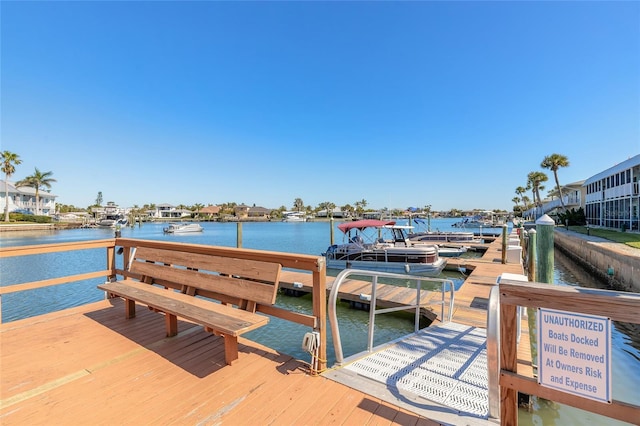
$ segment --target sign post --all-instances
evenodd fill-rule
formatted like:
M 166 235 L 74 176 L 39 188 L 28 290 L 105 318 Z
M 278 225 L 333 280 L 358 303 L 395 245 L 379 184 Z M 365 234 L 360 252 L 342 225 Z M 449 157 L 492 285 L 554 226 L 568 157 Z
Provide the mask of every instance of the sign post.
M 538 381 L 541 385 L 602 402 L 611 403 L 611 319 L 603 317 L 541 308 L 538 311 Z

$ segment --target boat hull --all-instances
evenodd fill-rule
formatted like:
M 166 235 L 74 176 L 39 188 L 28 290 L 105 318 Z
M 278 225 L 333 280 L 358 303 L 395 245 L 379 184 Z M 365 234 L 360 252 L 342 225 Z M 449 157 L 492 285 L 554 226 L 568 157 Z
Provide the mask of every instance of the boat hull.
M 164 233 L 173 234 L 195 233 L 199 232 L 203 232 L 203 227 L 198 224 L 191 224 L 187 225 L 171 225 L 164 229 Z
M 446 259 L 440 259 L 432 263 L 419 263 L 387 262 L 359 260 L 343 260 L 327 259 L 327 268 L 341 270 L 349 268 L 375 271 L 405 274 L 414 274 L 434 277 L 440 275 L 446 264 Z

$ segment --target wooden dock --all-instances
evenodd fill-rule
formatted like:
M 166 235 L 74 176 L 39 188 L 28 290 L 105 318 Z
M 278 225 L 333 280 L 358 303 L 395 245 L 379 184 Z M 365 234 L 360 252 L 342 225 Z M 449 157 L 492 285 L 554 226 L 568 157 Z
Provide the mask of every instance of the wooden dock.
M 485 375 L 489 366 L 487 315 L 490 292 L 497 285 L 498 277 L 504 273 L 523 275 L 523 266 L 519 263 L 502 264 L 501 241 L 493 241 L 481 259 L 454 259 L 462 265 L 468 264 L 469 275 L 456 294 L 452 322 L 435 324 L 388 345 L 381 345 L 372 351 L 353 355 L 344 360 L 338 368 L 328 371 L 325 376 L 351 387 L 385 399 L 425 417 L 448 424 L 462 424 L 482 426 L 496 424 L 497 420 L 489 417 L 490 391 L 488 381 L 476 381 L 478 377 Z M 520 342 L 518 350 L 517 372 L 527 377 L 533 377 L 533 371 L 527 319 L 522 319 Z
M 240 337 L 239 360 L 232 366 L 225 366 L 223 338 L 204 332 L 204 328 L 179 320 L 179 335 L 165 338 L 164 315 L 140 308 L 135 321 L 125 320 L 122 299 L 111 299 L 44 315 L 0 325 L 0 422 L 4 425 L 110 425 L 114 424 L 239 425 L 273 424 L 338 425 L 389 425 L 393 424 L 431 426 L 439 424 L 382 400 L 321 377 L 311 377 L 306 363 Z
M 416 304 L 416 289 L 412 288 L 386 284 L 377 284 L 377 302 L 378 308 L 388 308 L 412 305 Z M 340 287 L 338 299 L 349 302 L 355 307 L 361 307 L 367 310 L 370 303 L 369 298 L 371 291 L 371 282 L 365 280 L 349 279 L 344 281 Z M 311 293 L 312 289 L 311 275 L 299 272 L 283 271 L 281 274 L 280 289 L 292 295 Z M 421 316 L 431 321 L 435 321 L 441 310 L 441 292 L 420 290 Z M 327 298 L 333 286 L 335 278 L 327 276 Z
M 223 338 L 204 332 L 202 328 L 187 321 L 179 320 L 177 337 L 165 338 L 164 315 L 140 308 L 134 321 L 125 319 L 123 303 L 120 299 L 110 299 L 53 313 L 0 325 L 0 417 L 3 425 L 94 424 L 120 424 L 127 423 L 252 425 L 256 424 L 435 425 L 440 423 L 389 400 L 335 382 L 324 377 L 312 377 L 306 363 L 246 339 L 239 338 L 239 360 L 232 366 L 225 366 Z M 502 272 L 521 273 L 520 264 L 501 265 L 497 242 L 496 249 L 489 248 L 455 296 L 454 322 L 486 327 L 486 298 Z M 303 282 L 302 277 L 284 272 L 280 282 Z M 360 300 L 358 286 L 350 294 Z M 524 361 L 530 359 L 530 353 L 519 357 Z

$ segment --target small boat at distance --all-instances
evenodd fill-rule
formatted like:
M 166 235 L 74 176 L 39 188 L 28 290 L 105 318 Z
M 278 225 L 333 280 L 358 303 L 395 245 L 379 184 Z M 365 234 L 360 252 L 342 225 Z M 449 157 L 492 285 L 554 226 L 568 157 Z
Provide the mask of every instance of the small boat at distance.
M 170 223 L 169 226 L 163 229 L 164 233 L 171 233 L 175 234 L 182 233 L 188 233 L 203 232 L 203 228 L 200 224 L 196 223 Z
M 372 219 L 341 223 L 338 227 L 348 242 L 338 245 L 331 245 L 323 255 L 327 261 L 327 268 L 338 269 L 344 269 L 349 268 L 387 272 L 413 274 L 428 276 L 438 276 L 446 265 L 446 260 L 440 257 L 436 246 L 425 244 L 412 245 L 408 240 L 403 226 L 395 226 L 395 221 L 372 220 Z M 392 238 L 385 238 L 385 234 L 390 236 Z
M 305 222 L 307 221 L 306 214 L 305 212 L 297 211 L 286 211 L 282 213 L 283 217 L 282 221 L 285 222 Z

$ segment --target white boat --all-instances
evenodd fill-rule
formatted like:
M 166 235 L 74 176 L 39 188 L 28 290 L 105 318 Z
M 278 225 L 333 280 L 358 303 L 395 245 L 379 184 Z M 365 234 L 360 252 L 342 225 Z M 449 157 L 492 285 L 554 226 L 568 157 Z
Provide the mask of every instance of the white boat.
M 169 226 L 164 228 L 164 233 L 171 233 L 175 234 L 180 233 L 188 233 L 203 232 L 203 228 L 200 224 L 196 223 L 170 223 Z
M 343 244 L 330 246 L 324 254 L 327 262 L 327 268 L 338 269 L 350 268 L 398 273 L 417 274 L 429 276 L 438 276 L 446 265 L 446 260 L 440 257 L 436 246 L 425 244 L 412 245 L 406 237 L 405 227 L 395 225 L 394 221 L 373 220 L 372 219 L 341 223 L 338 227 L 343 233 L 348 242 Z M 385 234 L 390 235 L 391 239 L 385 239 Z
M 483 211 L 476 215 L 464 217 L 461 221 L 452 224 L 452 227 L 468 229 L 479 229 L 482 234 L 483 230 L 491 233 L 495 231 L 500 232 L 503 225 L 507 224 L 506 215 L 492 212 L 493 211 Z
M 438 245 L 438 252 L 441 257 L 459 257 L 468 251 L 468 247 L 464 246 L 459 247 L 455 247 L 443 245 Z
M 469 231 L 439 231 L 441 230 L 432 231 L 428 228 L 423 219 L 415 218 L 414 221 L 417 225 L 421 225 L 428 229 L 415 232 L 409 231 L 408 236 L 409 240 L 417 242 L 431 242 L 435 244 L 452 243 L 450 242 L 461 243 L 475 243 L 482 242 L 482 240 L 476 238 L 473 232 Z
M 305 222 L 307 221 L 306 214 L 305 212 L 295 211 L 287 211 L 283 212 L 283 217 L 282 221 L 285 222 Z
M 128 219 L 119 215 L 114 216 L 108 216 L 99 220 L 97 223 L 97 227 L 107 228 L 111 228 L 124 227 L 128 225 Z

